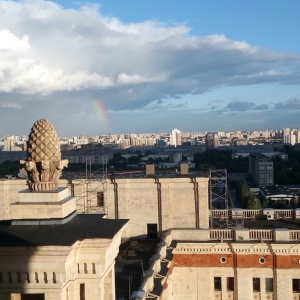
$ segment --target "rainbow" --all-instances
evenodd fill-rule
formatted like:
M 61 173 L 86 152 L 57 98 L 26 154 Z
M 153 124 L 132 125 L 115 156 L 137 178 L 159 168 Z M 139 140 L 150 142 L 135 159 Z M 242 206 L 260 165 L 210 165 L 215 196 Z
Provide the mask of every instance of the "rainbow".
M 102 101 L 100 100 L 94 100 L 93 103 L 94 110 L 95 110 L 101 122 L 104 127 L 107 127 L 109 122 L 108 118 L 106 114 L 106 110 L 104 105 Z

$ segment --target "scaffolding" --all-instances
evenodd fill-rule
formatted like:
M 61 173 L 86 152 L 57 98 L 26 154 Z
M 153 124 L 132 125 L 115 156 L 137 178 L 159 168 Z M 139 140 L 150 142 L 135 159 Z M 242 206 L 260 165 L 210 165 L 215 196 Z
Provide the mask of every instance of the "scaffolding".
M 92 162 L 91 157 L 86 158 L 86 171 L 85 182 L 86 198 L 84 202 L 86 203 L 83 210 L 85 214 L 107 214 L 107 166 L 108 158 L 106 155 L 102 157 L 102 162 Z M 98 168 L 95 170 L 93 170 L 92 166 L 96 166 Z
M 232 206 L 230 199 L 230 194 L 228 189 L 227 174 L 227 169 L 218 169 L 214 170 L 210 169 L 209 172 L 209 198 L 210 220 L 210 228 L 220 228 L 224 227 L 227 228 L 232 225 L 229 221 Z

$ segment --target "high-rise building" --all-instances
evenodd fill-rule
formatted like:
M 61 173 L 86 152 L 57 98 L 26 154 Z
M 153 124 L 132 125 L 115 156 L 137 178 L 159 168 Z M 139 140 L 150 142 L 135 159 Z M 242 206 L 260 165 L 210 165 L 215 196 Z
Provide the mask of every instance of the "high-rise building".
M 13 136 L 6 136 L 4 142 L 3 152 L 4 151 L 15 151 L 15 137 Z
M 181 139 L 181 134 L 180 130 L 176 129 L 173 129 L 170 136 L 170 145 L 174 145 L 176 147 L 181 145 L 182 144 Z
M 198 140 L 196 136 L 195 137 L 191 137 L 190 141 L 191 143 L 191 145 L 197 145 L 198 144 Z
M 300 130 L 298 129 L 294 132 L 295 138 L 295 143 L 300 143 Z
M 273 162 L 270 158 L 263 154 L 259 153 L 252 153 L 249 157 L 249 172 L 255 182 L 258 186 L 267 186 L 274 185 L 274 177 Z
M 215 133 L 207 133 L 206 136 L 206 148 L 207 150 L 214 149 L 218 148 L 219 146 L 219 138 L 217 134 Z
M 288 144 L 292 143 L 291 142 L 291 132 L 290 128 L 284 128 L 283 131 L 283 143 Z

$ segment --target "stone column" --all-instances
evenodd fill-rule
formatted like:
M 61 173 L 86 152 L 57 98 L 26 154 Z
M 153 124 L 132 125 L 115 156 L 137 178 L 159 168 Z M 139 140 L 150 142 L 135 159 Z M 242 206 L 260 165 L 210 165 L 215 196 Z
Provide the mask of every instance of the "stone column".
M 246 300 L 253 299 L 253 291 L 252 280 L 252 276 L 250 276 L 251 272 L 249 272 L 249 270 L 245 268 L 237 268 L 236 273 L 237 277 L 236 278 L 237 285 L 236 289 L 237 293 L 237 298 L 235 299 L 242 300 Z

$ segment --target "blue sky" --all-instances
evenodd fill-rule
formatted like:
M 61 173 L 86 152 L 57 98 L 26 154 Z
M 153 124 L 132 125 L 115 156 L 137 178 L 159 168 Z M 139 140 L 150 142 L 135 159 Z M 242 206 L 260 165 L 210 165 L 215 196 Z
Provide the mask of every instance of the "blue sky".
M 300 22 L 299 18 L 300 0 L 283 1 L 275 0 L 255 1 L 203 1 L 113 0 L 84 2 L 27 0 L 23 1 L 0 1 L 0 96 L 0 137 L 9 134 L 28 134 L 33 123 L 40 118 L 47 118 L 61 135 L 158 132 L 170 132 L 174 127 L 184 131 L 223 131 L 281 129 L 285 127 L 300 128 Z

